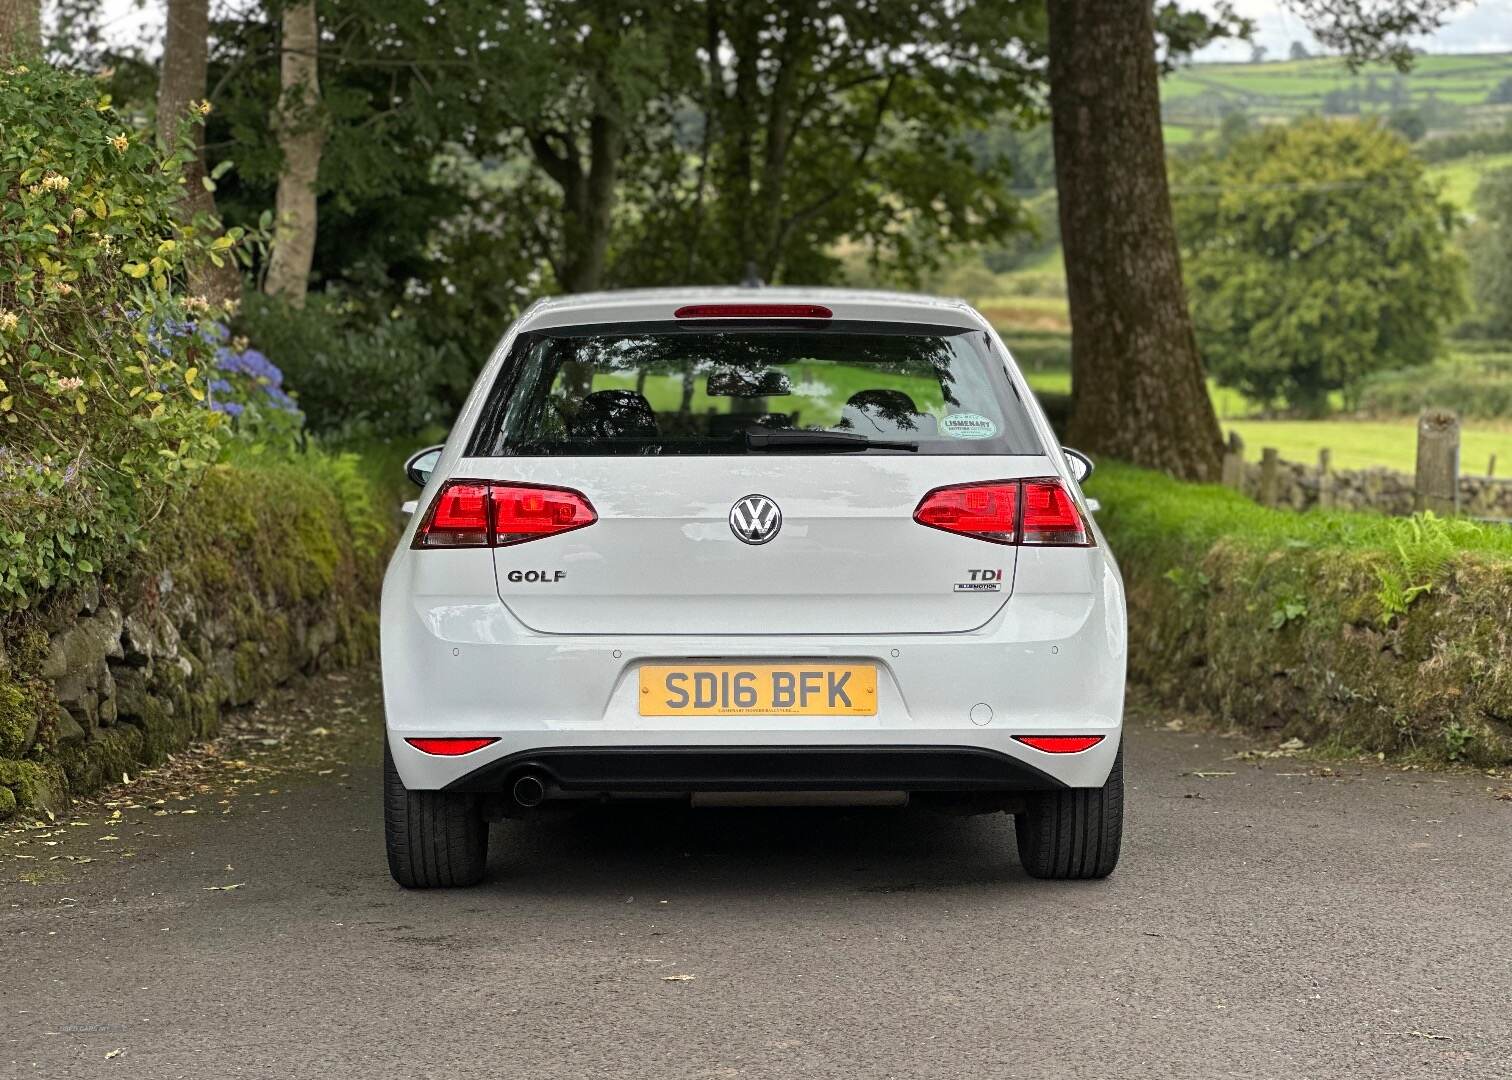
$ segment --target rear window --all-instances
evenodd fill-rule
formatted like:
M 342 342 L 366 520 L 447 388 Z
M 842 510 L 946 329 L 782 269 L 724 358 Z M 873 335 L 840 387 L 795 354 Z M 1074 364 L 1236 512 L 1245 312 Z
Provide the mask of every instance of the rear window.
M 1044 452 L 985 332 L 955 328 L 834 323 L 817 328 L 647 326 L 577 327 L 520 335 L 504 365 L 468 449 L 472 456 L 739 455 L 751 453 L 1036 454 Z

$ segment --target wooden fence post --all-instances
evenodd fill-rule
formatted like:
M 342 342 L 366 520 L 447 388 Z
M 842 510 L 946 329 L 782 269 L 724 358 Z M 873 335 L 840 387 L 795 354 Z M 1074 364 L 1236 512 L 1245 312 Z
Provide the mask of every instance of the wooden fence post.
M 1329 448 L 1320 448 L 1318 459 L 1318 483 L 1317 506 L 1321 509 L 1332 509 L 1335 504 L 1333 478 L 1331 474 L 1331 452 Z
M 1278 506 L 1279 499 L 1279 451 L 1273 447 L 1264 447 L 1262 453 L 1259 498 L 1260 504 L 1270 507 Z
M 1221 481 L 1223 485 L 1242 492 L 1244 487 L 1244 442 L 1237 432 L 1231 431 L 1222 461 Z
M 1419 417 L 1414 504 L 1415 511 L 1430 510 L 1438 514 L 1455 515 L 1459 508 L 1459 468 L 1460 426 L 1458 416 L 1451 410 L 1428 408 Z

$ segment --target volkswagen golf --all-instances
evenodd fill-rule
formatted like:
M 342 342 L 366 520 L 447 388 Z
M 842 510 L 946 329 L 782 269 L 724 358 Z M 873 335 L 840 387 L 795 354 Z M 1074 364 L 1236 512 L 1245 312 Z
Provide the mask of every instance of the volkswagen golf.
M 393 878 L 408 888 L 475 884 L 485 875 L 489 822 L 533 814 L 546 802 L 662 797 L 704 805 L 932 805 L 955 812 L 1011 812 L 1023 869 L 1037 878 L 1099 878 L 1112 872 L 1120 852 L 1126 621 L 1122 580 L 1080 487 L 1092 462 L 1061 446 L 1003 342 L 981 315 L 962 301 L 852 290 L 702 288 L 575 295 L 537 302 L 502 336 L 444 445 L 419 452 L 406 468 L 423 490 L 385 576 L 381 609 L 387 854 Z

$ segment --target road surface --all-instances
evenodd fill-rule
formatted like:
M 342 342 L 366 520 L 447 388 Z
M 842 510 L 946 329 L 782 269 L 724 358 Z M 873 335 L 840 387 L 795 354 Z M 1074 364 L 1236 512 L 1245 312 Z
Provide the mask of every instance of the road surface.
M 494 828 L 490 882 L 472 891 L 407 893 L 390 883 L 382 858 L 376 682 L 369 673 L 312 681 L 247 719 L 213 753 L 191 755 L 49 826 L 0 835 L 0 1077 L 127 1077 L 916 1078 L 1359 1078 L 1512 1076 L 1512 800 L 1512 778 L 1414 772 L 1286 758 L 1235 760 L 1247 743 L 1136 722 L 1128 735 L 1129 804 L 1123 863 L 1106 883 L 1040 883 L 1020 871 L 1009 817 L 949 818 L 919 811 L 594 809 Z

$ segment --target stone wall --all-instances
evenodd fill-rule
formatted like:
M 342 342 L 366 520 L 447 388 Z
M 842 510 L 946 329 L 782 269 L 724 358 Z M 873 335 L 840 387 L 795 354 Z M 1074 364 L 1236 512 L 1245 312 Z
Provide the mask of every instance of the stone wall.
M 1129 675 L 1165 707 L 1196 710 L 1272 745 L 1294 737 L 1346 756 L 1367 752 L 1501 769 L 1512 763 L 1512 560 L 1490 545 L 1442 548 L 1443 530 L 1396 529 L 1387 521 L 1356 520 L 1354 529 L 1337 529 L 1308 515 L 1265 509 L 1234 491 L 1190 486 L 1156 473 L 1110 463 L 1092 478 L 1088 490 L 1103 506 L 1097 518 L 1122 568 L 1129 610 Z
M 1414 477 L 1410 474 L 1382 468 L 1359 470 L 1330 469 L 1327 477 L 1333 508 L 1344 510 L 1374 510 L 1396 517 L 1413 513 L 1415 496 Z M 1512 478 L 1460 476 L 1460 513 L 1479 518 L 1512 519 Z M 1320 474 L 1318 467 L 1282 460 L 1278 464 L 1277 507 L 1302 510 L 1319 506 Z M 1260 500 L 1262 467 L 1259 463 L 1245 462 L 1243 468 L 1243 491 L 1253 499 Z
M 32 608 L 0 618 L 0 820 L 21 810 L 50 811 L 218 732 L 222 710 L 250 703 L 271 688 L 303 673 L 357 662 L 376 650 L 376 591 L 392 522 L 349 489 L 294 465 L 220 472 L 200 487 L 193 501 L 158 527 L 141 553 L 113 575 L 82 590 L 44 597 Z

